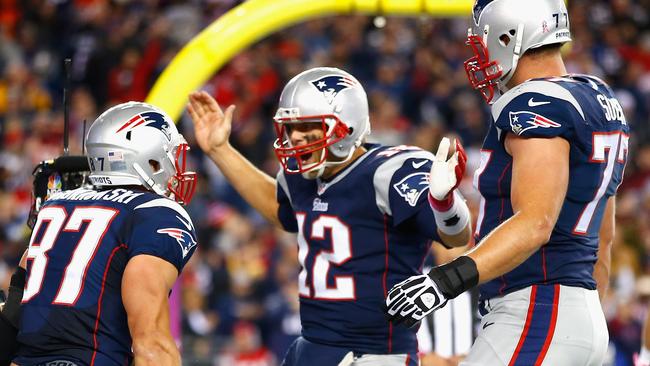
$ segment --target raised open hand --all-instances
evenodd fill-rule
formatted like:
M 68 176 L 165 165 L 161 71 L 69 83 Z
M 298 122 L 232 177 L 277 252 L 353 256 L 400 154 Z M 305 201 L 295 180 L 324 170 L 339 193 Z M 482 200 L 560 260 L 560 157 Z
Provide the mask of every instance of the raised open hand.
M 190 93 L 189 98 L 188 111 L 193 121 L 195 132 L 195 137 L 200 148 L 207 153 L 213 152 L 220 147 L 226 145 L 231 131 L 232 119 L 235 106 L 231 105 L 223 112 L 216 100 L 206 92 L 202 91 Z
M 459 185 L 464 175 L 467 158 L 466 154 L 461 144 L 456 139 L 454 151 L 455 151 L 451 157 L 448 157 L 451 143 L 449 139 L 445 136 L 440 143 L 431 169 L 430 182 L 430 193 L 433 198 L 438 201 L 445 201 L 450 195 Z

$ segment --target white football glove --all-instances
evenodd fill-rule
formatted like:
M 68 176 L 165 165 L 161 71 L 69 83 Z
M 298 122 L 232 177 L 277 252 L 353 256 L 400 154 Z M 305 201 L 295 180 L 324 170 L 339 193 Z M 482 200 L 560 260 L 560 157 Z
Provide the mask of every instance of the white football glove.
M 388 293 L 385 304 L 385 309 L 388 320 L 397 324 L 404 322 L 408 327 L 412 327 L 424 318 L 428 314 L 444 306 L 448 300 L 442 293 L 434 281 L 427 275 L 415 275 L 395 285 Z
M 449 199 L 451 192 L 458 187 L 464 175 L 465 167 L 467 158 L 463 148 L 457 140 L 455 141 L 456 147 L 455 153 L 447 160 L 450 147 L 450 139 L 446 137 L 441 140 L 431 168 L 429 190 L 431 197 L 437 201 L 444 201 Z

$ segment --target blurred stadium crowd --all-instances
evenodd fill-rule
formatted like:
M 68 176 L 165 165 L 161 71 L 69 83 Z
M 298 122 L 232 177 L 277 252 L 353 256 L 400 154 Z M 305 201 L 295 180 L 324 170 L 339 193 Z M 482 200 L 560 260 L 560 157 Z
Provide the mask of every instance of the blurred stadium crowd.
M 177 52 L 195 34 L 239 2 L 230 0 L 1 0 L 0 13 L 0 287 L 6 289 L 10 275 L 29 237 L 25 222 L 29 210 L 32 168 L 41 160 L 60 155 L 62 147 L 63 115 L 62 109 L 63 57 L 72 57 L 71 152 L 80 154 L 84 119 L 91 123 L 100 111 L 117 102 L 144 99 L 153 82 Z M 479 151 L 489 118 L 487 105 L 468 87 L 462 64 L 468 55 L 464 46 L 468 19 L 393 18 L 350 16 L 310 21 L 270 36 L 238 55 L 204 87 L 224 105 L 238 105 L 231 143 L 272 176 L 278 168 L 271 146 L 274 135 L 271 118 L 282 86 L 290 77 L 309 67 L 327 65 L 341 67 L 359 78 L 367 89 L 371 106 L 372 140 L 388 144 L 414 144 L 432 151 L 444 134 L 461 137 L 469 156 L 469 170 L 462 189 L 475 213 L 477 197 L 472 188 L 472 175 L 477 166 Z M 246 205 L 196 146 L 191 160 L 202 179 L 189 209 L 199 231 L 200 248 L 182 275 L 184 359 L 186 365 L 274 365 L 300 331 L 296 279 L 298 271 L 295 237 L 273 229 Z M 632 354 L 639 349 L 641 329 L 650 296 L 650 0 L 570 0 L 569 4 L 574 44 L 566 49 L 565 59 L 570 72 L 595 74 L 609 82 L 617 93 L 633 131 L 630 148 L 631 157 L 618 200 L 616 241 L 614 245 L 610 293 L 604 303 L 610 331 L 612 365 L 631 365 Z M 185 115 L 179 123 L 181 131 L 192 142 L 191 123 Z

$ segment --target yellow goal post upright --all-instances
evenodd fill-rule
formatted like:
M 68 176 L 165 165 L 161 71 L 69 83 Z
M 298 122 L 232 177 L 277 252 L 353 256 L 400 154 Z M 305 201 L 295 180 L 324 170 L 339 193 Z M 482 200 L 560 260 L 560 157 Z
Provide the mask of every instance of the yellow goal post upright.
M 262 38 L 295 24 L 317 18 L 335 15 L 363 14 L 367 15 L 430 16 L 443 17 L 466 16 L 470 14 L 474 0 L 249 0 L 232 9 L 203 30 L 181 49 L 157 80 L 145 101 L 163 109 L 176 121 L 185 108 L 189 93 L 201 87 L 225 64 L 241 51 Z

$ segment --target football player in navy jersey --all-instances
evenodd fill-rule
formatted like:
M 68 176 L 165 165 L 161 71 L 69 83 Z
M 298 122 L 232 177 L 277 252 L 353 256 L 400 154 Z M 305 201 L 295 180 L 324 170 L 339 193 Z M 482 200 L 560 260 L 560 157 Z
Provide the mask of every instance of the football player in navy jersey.
M 567 75 L 560 51 L 561 45 L 571 40 L 568 14 L 563 0 L 477 0 L 467 42 L 475 55 L 464 64 L 471 83 L 492 105 L 492 123 L 481 152 L 482 162 L 475 176 L 475 184 L 482 198 L 475 234 L 478 245 L 466 254 L 423 275 L 411 278 L 393 288 L 386 299 L 389 316 L 412 325 L 425 314 L 443 306 L 445 302 L 479 283 L 483 317 L 482 328 L 463 365 L 601 365 L 607 348 L 608 333 L 597 290 L 604 291 L 608 280 L 609 253 L 614 227 L 615 193 L 622 179 L 627 156 L 629 131 L 621 106 L 608 86 L 597 78 L 586 75 Z
M 115 106 L 98 117 L 89 130 L 86 142 L 92 187 L 88 186 L 52 194 L 39 210 L 27 254 L 27 279 L 22 299 L 20 325 L 18 337 L 19 348 L 12 364 L 20 366 L 45 365 L 128 365 L 133 361 L 138 365 L 181 365 L 180 355 L 169 328 L 169 311 L 167 297 L 178 275 L 193 253 L 197 244 L 192 221 L 182 205 L 190 202 L 195 186 L 195 174 L 186 170 L 185 157 L 189 147 L 169 117 L 159 109 L 144 103 L 129 102 Z
M 416 147 L 363 144 L 370 130 L 367 98 L 364 89 L 353 76 L 339 69 L 321 67 L 308 70 L 294 77 L 284 88 L 274 122 L 278 137 L 273 147 L 282 168 L 274 179 L 254 167 L 228 143 L 234 106 L 228 107 L 224 114 L 216 101 L 204 91 L 191 94 L 189 111 L 194 121 L 197 142 L 249 204 L 255 208 L 272 223 L 298 235 L 298 256 L 302 269 L 298 278 L 302 335 L 290 348 L 283 365 L 331 366 L 336 365 L 418 365 L 415 329 L 391 326 L 382 312 L 383 300 L 391 286 L 420 271 L 432 240 L 442 241 L 448 247 L 466 245 L 470 236 L 469 210 L 456 190 L 462 176 L 466 158 L 459 144 L 449 159 L 450 141 L 444 138 L 435 156 Z
M 6 298 L 0 296 L 4 302 L 0 303 L 0 366 L 9 366 L 16 352 L 18 345 L 16 338 L 18 333 L 20 314 L 20 304 L 25 284 L 26 270 L 26 256 L 27 252 L 25 251 L 22 256 L 18 265 L 10 280 L 10 284 Z

